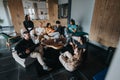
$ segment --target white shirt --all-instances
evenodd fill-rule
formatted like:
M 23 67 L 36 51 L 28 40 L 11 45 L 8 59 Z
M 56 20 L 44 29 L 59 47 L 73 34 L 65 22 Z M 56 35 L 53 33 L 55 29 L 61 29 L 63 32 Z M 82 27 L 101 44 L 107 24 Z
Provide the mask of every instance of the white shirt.
M 37 35 L 43 35 L 41 34 L 45 33 L 45 29 L 40 27 L 39 27 L 35 29 Z

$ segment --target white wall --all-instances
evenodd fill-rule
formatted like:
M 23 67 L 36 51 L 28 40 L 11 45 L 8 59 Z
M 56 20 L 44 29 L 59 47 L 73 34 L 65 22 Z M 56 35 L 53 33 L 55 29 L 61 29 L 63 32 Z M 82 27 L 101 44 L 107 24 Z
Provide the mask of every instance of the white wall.
M 90 31 L 91 22 L 93 13 L 94 5 L 95 0 L 72 0 L 71 11 L 71 18 L 75 19 L 77 25 L 79 25 L 84 29 L 82 30 L 89 33 Z
M 114 52 L 115 56 L 114 54 L 112 62 L 108 71 L 108 73 L 105 80 L 120 80 L 120 41 L 119 39 L 119 44 L 115 53 Z
M 0 0 L 0 18 L 4 20 L 4 22 L 2 23 L 0 23 L 0 25 L 5 26 L 11 26 L 11 24 L 6 13 L 3 3 L 3 0 Z

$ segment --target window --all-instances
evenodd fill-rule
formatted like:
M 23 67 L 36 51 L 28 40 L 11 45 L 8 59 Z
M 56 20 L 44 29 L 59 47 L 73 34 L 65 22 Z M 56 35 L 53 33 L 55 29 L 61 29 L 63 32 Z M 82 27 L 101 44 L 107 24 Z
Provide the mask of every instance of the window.
M 49 19 L 48 10 L 48 2 L 47 4 L 46 0 L 39 1 L 33 0 L 29 1 L 31 0 L 23 0 L 24 16 L 25 15 L 27 14 L 30 15 L 31 19 L 37 19 L 44 20 Z
M 58 18 L 67 18 L 68 16 L 68 4 L 62 4 L 58 5 Z

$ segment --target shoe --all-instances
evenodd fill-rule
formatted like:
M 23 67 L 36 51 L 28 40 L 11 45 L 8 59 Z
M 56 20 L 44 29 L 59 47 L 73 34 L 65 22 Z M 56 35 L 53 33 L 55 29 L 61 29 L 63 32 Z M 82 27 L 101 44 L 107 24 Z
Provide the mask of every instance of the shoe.
M 44 65 L 43 68 L 43 70 L 47 71 L 51 71 L 53 69 L 48 67 L 49 66 Z

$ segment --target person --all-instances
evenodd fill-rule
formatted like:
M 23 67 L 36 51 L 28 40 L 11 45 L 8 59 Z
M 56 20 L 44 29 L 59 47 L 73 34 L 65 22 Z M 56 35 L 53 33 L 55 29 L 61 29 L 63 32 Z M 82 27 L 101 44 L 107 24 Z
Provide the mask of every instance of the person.
M 58 19 L 56 22 L 56 26 L 54 28 L 55 31 L 60 33 L 61 36 L 65 36 L 64 32 L 64 28 L 65 27 L 61 26 L 61 23 Z
M 43 24 L 44 23 L 40 22 L 38 27 L 35 28 L 35 31 L 38 36 L 43 35 L 45 32 L 45 27 L 44 29 Z
M 43 59 L 42 54 L 43 56 L 43 48 L 41 44 L 39 42 L 38 44 L 34 44 L 34 43 L 30 37 L 30 35 L 28 31 L 24 31 L 26 32 L 23 32 L 23 39 L 15 46 L 15 50 L 17 51 L 18 56 L 22 58 L 26 58 L 30 56 L 30 57 L 35 58 L 37 58 L 38 61 L 43 68 L 43 70 L 48 70 L 49 72 L 50 69 L 46 64 Z
M 25 19 L 23 22 L 24 28 L 29 32 L 30 32 L 31 35 L 35 34 L 34 33 L 34 23 L 30 20 L 30 16 L 28 14 L 27 16 L 26 14 Z
M 70 22 L 70 24 L 68 24 L 68 33 L 75 33 L 77 31 L 77 27 L 75 23 L 75 20 L 71 19 Z
M 34 38 L 36 44 L 37 42 L 38 44 L 39 40 L 40 42 L 43 37 L 45 33 L 45 27 L 44 29 L 43 24 L 44 23 L 40 22 L 38 27 L 35 28 L 35 31 Z
M 50 23 L 47 23 L 46 27 L 45 31 L 46 29 L 46 34 L 48 35 L 44 35 L 44 38 L 47 39 L 58 39 L 60 35 L 59 32 L 55 32 L 54 28 L 53 30 Z
M 71 72 L 75 71 L 80 64 L 82 62 L 80 62 L 82 58 L 81 57 L 81 53 L 82 55 L 83 51 L 81 48 L 80 51 L 77 47 L 74 49 L 74 53 L 70 53 L 69 51 L 65 51 L 64 53 L 61 53 L 60 57 L 59 55 L 59 60 L 66 70 L 70 71 Z
M 68 24 L 67 33 L 69 37 L 74 36 L 79 36 L 88 35 L 88 33 L 82 31 L 78 31 L 78 29 L 77 31 L 78 25 L 77 26 L 74 19 L 71 19 L 70 22 L 70 24 Z
M 82 38 L 83 37 L 79 37 L 77 36 L 75 37 L 74 35 L 74 38 L 73 36 L 69 42 L 69 45 L 71 45 L 71 49 L 69 49 L 61 53 L 61 56 L 60 54 L 59 59 L 62 64 L 65 68 L 67 70 L 71 72 L 77 69 L 77 68 L 80 64 L 81 63 L 85 60 L 83 59 L 87 57 L 85 57 L 86 52 L 85 54 L 86 48 L 87 47 Z M 65 48 L 68 47 L 67 45 Z M 71 51 L 72 50 L 74 51 Z
M 73 41 L 71 42 L 79 48 L 82 48 L 84 52 L 86 50 L 87 46 L 86 41 L 86 37 L 80 36 L 72 36 L 71 40 Z
M 77 29 L 77 27 L 75 23 L 75 20 L 71 19 L 70 21 L 70 25 L 69 23 L 68 26 L 63 30 L 65 30 L 64 33 L 65 31 L 65 36 L 67 40 L 66 41 L 66 45 L 69 44 L 69 40 L 70 40 L 74 33 L 76 33 Z

